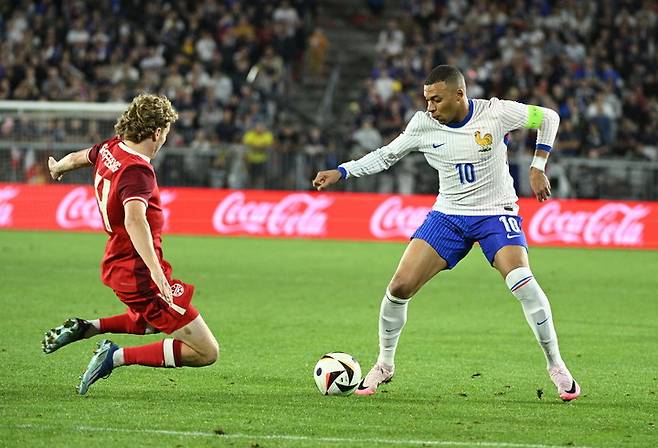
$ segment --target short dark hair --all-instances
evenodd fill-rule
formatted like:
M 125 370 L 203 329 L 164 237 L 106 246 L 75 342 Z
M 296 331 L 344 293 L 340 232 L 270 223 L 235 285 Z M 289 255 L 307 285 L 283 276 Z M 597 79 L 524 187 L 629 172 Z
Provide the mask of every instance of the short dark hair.
M 439 65 L 432 69 L 425 81 L 424 85 L 431 85 L 442 81 L 448 84 L 457 85 L 455 86 L 465 85 L 464 77 L 460 70 L 456 67 L 451 65 Z

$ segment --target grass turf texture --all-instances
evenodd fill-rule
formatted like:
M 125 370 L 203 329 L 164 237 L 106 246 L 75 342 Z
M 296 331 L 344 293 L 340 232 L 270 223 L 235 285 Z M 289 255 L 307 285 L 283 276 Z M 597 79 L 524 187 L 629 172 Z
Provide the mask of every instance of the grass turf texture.
M 204 369 L 153 369 L 136 366 L 118 369 L 108 380 L 97 382 L 83 398 L 73 390 L 98 338 L 82 341 L 47 356 L 40 351 L 42 332 L 72 316 L 90 318 L 122 313 L 123 307 L 99 280 L 99 263 L 105 238 L 100 234 L 1 232 L 0 239 L 2 330 L 0 338 L 0 446 L 125 446 L 136 441 L 145 446 L 409 446 L 431 441 L 440 446 L 531 446 L 652 447 L 658 445 L 658 310 L 656 271 L 658 252 L 531 248 L 532 269 L 551 300 L 563 355 L 585 392 L 578 401 L 562 404 L 545 370 L 543 357 L 517 303 L 496 271 L 490 268 L 477 247 L 455 270 L 440 274 L 414 298 L 398 351 L 396 379 L 373 397 L 322 397 L 312 381 L 313 364 L 326 351 L 345 351 L 354 355 L 367 373 L 377 355 L 377 315 L 383 291 L 404 248 L 402 244 L 183 237 L 167 236 L 163 247 L 177 277 L 198 286 L 194 302 L 220 341 L 222 350 L 219 363 Z M 155 336 L 110 335 L 120 345 L 135 345 L 159 339 Z

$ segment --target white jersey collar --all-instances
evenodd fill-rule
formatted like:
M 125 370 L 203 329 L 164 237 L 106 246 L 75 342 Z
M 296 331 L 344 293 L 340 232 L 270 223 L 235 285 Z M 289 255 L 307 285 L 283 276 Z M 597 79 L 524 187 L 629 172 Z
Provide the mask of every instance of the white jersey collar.
M 146 161 L 150 163 L 151 158 L 136 151 L 127 146 L 122 140 L 118 145 L 121 149 L 130 154 L 135 155 L 136 155 L 142 158 Z

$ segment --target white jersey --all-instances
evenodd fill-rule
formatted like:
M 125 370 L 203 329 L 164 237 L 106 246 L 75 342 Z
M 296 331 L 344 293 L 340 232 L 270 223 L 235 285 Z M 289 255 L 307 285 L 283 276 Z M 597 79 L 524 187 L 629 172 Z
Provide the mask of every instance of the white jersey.
M 536 148 L 550 151 L 558 129 L 559 117 L 553 110 L 495 98 L 488 100 L 469 100 L 469 113 L 462 122 L 443 125 L 431 117 L 429 112 L 417 111 L 408 124 L 404 132 L 388 145 L 380 148 L 355 161 L 351 161 L 340 165 L 347 173 L 347 177 L 358 177 L 379 172 L 391 166 L 411 151 L 421 151 L 430 165 L 439 172 L 439 192 L 433 209 L 446 214 L 459 215 L 493 215 L 518 213 L 517 197 L 513 185 L 513 180 L 509 172 L 507 158 L 507 140 L 509 132 L 524 127 L 539 128 Z M 539 121 L 533 123 L 533 109 L 539 111 Z

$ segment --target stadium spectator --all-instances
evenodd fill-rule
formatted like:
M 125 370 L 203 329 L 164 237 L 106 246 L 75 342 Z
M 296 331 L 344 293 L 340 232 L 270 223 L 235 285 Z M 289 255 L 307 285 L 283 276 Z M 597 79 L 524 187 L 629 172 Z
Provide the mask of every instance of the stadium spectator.
M 321 131 L 318 127 L 315 126 L 310 129 L 306 138 L 306 143 L 304 146 L 304 151 L 307 161 L 305 165 L 309 172 L 306 176 L 306 178 L 311 178 L 315 170 L 319 167 L 325 166 L 326 160 L 328 143 Z
M 291 120 L 287 120 L 281 123 L 277 137 L 275 148 L 278 161 L 277 165 L 279 168 L 275 174 L 278 183 L 277 188 L 289 190 L 294 189 L 296 185 L 297 162 L 300 154 L 298 151 L 301 143 L 301 135 L 295 123 Z
M 390 20 L 387 25 L 387 29 L 383 30 L 380 32 L 376 48 L 379 52 L 386 56 L 396 56 L 401 54 L 404 46 L 405 38 L 404 33 L 399 28 L 395 20 Z
M 312 76 L 318 76 L 322 75 L 324 71 L 329 44 L 329 40 L 321 28 L 316 28 L 313 32 L 309 39 L 308 64 L 309 74 Z
M 261 189 L 265 188 L 266 174 L 266 165 L 270 157 L 270 152 L 274 143 L 274 138 L 272 132 L 266 128 L 262 121 L 256 121 L 254 127 L 246 132 L 243 137 L 242 142 L 246 147 L 245 160 L 249 177 L 249 187 L 254 188 Z

